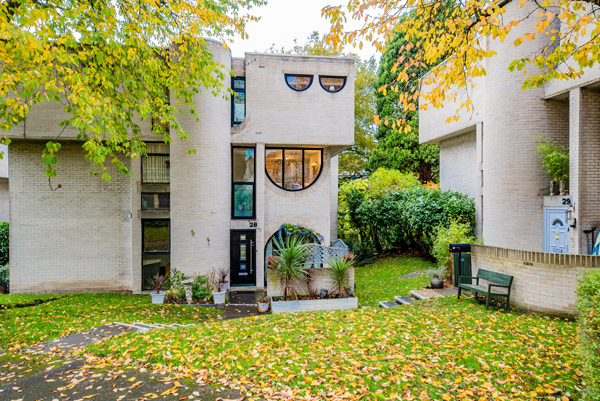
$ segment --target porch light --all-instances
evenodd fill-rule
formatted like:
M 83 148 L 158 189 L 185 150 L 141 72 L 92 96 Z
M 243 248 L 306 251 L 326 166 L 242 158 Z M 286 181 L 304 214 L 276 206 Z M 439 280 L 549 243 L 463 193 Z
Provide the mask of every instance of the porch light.
M 576 219 L 574 216 L 574 206 L 572 206 L 570 207 L 565 212 L 565 217 L 569 225 L 574 228 L 576 227 Z

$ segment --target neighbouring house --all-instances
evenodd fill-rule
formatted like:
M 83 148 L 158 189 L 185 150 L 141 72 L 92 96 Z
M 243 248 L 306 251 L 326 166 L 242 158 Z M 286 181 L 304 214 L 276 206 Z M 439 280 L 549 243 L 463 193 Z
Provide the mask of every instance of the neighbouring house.
M 465 96 L 460 93 L 455 104 L 447 103 L 444 108 L 421 110 L 419 118 L 420 142 L 440 144 L 440 187 L 462 192 L 474 197 L 477 211 L 477 231 L 486 245 L 473 247 L 473 268 L 484 267 L 515 275 L 515 301 L 528 308 L 561 312 L 574 312 L 575 288 L 580 271 L 600 266 L 599 257 L 581 256 L 588 254 L 586 231 L 600 225 L 600 68 L 588 69 L 580 79 L 568 81 L 554 79 L 542 87 L 523 90 L 521 85 L 526 77 L 522 72 L 510 72 L 508 68 L 512 60 L 529 56 L 549 43 L 549 37 L 541 35 L 516 47 L 512 44 L 516 38 L 531 30 L 536 19 L 526 19 L 502 42 L 488 37 L 481 38 L 483 45 L 498 55 L 484 61 L 486 76 L 476 79 L 471 95 L 474 111 L 460 111 L 460 120 L 446 123 L 446 119 L 454 114 Z M 547 138 L 569 147 L 570 166 L 568 195 L 550 196 L 550 177 L 543 168 L 537 147 L 540 141 L 537 137 Z M 518 1 L 507 4 L 504 18 L 508 21 L 528 15 L 536 5 L 531 1 L 521 8 Z M 559 257 L 554 253 L 571 254 Z
M 2 144 L 0 147 L 0 152 L 3 152 L 3 158 L 0 162 L 0 222 L 6 221 L 7 223 L 9 220 L 9 191 L 8 168 L 8 147 Z
M 13 141 L 10 145 L 10 268 L 11 292 L 18 293 L 81 291 L 126 291 L 138 293 L 145 287 L 145 278 L 175 268 L 189 275 L 206 273 L 214 268 L 230 267 L 231 285 L 254 289 L 265 287 L 265 253 L 269 248 L 271 238 L 284 223 L 298 224 L 321 234 L 325 246 L 336 240 L 337 215 L 338 153 L 354 144 L 354 62 L 352 58 L 249 53 L 243 58 L 232 58 L 230 52 L 217 42 L 208 40 L 208 44 L 218 62 L 236 75 L 229 83 L 236 95 L 231 99 L 202 92 L 195 97 L 200 122 L 189 115 L 180 116 L 180 122 L 190 137 L 186 142 L 175 139 L 170 146 L 158 141 L 146 126 L 148 157 L 125 162 L 135 176 L 127 177 L 114 172 L 110 183 L 89 176 L 89 168 L 76 137 L 77 131 L 68 127 L 59 139 L 63 146 L 58 155 L 57 176 L 50 185 L 40 159 L 45 141 L 55 138 L 63 116 L 60 105 L 48 102 L 33 108 L 25 124 L 5 134 Z M 197 151 L 196 155 L 187 154 L 190 147 Z

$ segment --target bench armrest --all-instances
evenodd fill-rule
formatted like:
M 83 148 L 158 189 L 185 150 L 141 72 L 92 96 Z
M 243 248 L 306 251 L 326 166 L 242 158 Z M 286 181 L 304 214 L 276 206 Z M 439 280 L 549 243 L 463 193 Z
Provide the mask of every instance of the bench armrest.
M 472 284 L 472 280 L 475 279 L 478 286 L 479 282 L 479 277 L 467 276 L 459 276 L 458 280 L 458 284 L 464 283 L 466 282 L 462 280 L 465 279 L 469 279 L 469 280 Z
M 508 290 L 508 294 L 510 294 L 510 286 L 497 284 L 489 284 L 488 287 L 488 294 L 491 293 L 492 287 L 496 287 L 507 288 Z

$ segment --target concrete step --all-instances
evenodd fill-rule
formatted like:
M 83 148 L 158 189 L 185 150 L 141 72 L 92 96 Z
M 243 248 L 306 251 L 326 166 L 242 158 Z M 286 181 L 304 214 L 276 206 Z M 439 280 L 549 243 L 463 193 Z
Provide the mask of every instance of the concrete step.
M 394 301 L 380 301 L 379 304 L 382 307 L 387 309 L 397 307 L 402 305 Z
M 162 323 L 149 324 L 141 322 L 136 322 L 131 324 L 119 322 L 114 322 L 111 324 L 119 325 L 131 328 L 140 332 L 146 332 L 152 329 L 161 329 L 181 327 L 185 327 L 194 326 L 194 324 L 186 324 L 186 325 L 174 323 L 175 324 L 160 324 Z
M 402 305 L 409 304 L 416 302 L 417 302 L 417 299 L 407 296 L 395 296 L 394 299 L 397 303 Z

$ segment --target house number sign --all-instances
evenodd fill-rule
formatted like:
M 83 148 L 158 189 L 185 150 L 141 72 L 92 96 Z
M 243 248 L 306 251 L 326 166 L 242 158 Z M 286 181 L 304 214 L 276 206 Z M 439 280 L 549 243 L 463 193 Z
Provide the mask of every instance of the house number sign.
M 256 228 L 258 225 L 259 224 L 255 221 L 250 221 L 249 223 L 249 227 L 252 228 Z

